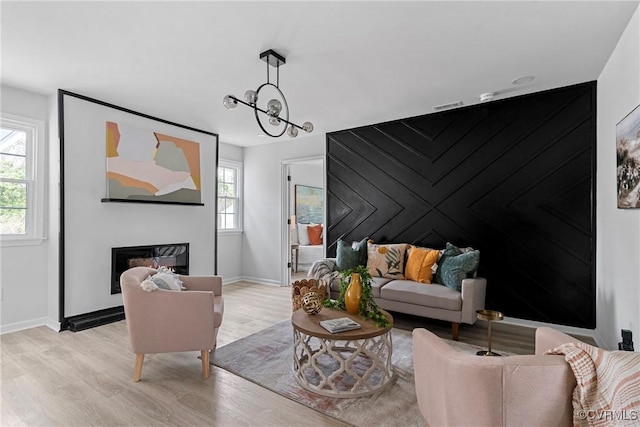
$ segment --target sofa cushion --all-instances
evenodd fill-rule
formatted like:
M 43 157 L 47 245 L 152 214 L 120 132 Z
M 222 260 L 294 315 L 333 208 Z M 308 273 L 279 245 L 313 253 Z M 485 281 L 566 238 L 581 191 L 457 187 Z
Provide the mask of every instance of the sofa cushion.
M 386 284 L 392 280 L 388 278 L 381 278 L 373 277 L 371 283 L 372 291 L 372 295 L 375 299 L 380 297 L 380 289 Z M 337 277 L 331 281 L 330 285 L 330 289 L 335 292 L 340 292 L 340 284 L 341 278 Z
M 375 244 L 369 241 L 367 252 L 367 266 L 372 277 L 382 277 L 396 279 L 404 279 L 404 269 L 405 255 L 409 244 Z
M 462 302 L 461 293 L 439 284 L 433 284 L 427 285 L 412 281 L 404 280 L 392 280 L 380 289 L 380 298 L 388 300 L 402 302 L 416 305 L 457 311 L 461 310 Z
M 336 270 L 341 271 L 352 269 L 360 265 L 367 265 L 367 244 L 368 236 L 359 242 L 351 246 L 340 238 L 337 243 L 336 264 Z
M 433 273 L 432 268 L 438 260 L 440 256 L 440 251 L 434 249 L 411 246 L 409 248 L 409 253 L 405 269 L 405 279 L 427 284 L 432 283 Z
M 372 286 L 372 296 L 375 298 L 380 298 L 381 296 L 381 289 L 387 284 L 393 280 L 394 279 L 386 278 L 372 277 L 371 288 Z
M 446 248 L 443 253 L 438 263 L 436 274 L 436 282 L 446 286 L 456 291 L 461 291 L 462 279 L 473 276 L 478 268 L 480 252 L 471 248 L 467 248 L 461 249 L 452 244 L 447 242 Z

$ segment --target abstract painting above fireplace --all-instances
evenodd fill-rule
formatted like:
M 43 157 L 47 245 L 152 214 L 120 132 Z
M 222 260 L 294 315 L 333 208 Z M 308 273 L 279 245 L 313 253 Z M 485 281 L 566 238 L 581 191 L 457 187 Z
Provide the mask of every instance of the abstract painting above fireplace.
M 106 121 L 107 167 L 107 191 L 109 200 L 180 203 L 189 204 L 201 204 L 200 146 L 198 142 L 166 135 L 162 133 Z

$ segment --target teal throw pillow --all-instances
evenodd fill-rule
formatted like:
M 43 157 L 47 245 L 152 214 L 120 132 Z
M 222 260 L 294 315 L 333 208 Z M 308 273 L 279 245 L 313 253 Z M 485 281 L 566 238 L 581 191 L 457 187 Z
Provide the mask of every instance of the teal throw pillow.
M 442 284 L 444 285 L 443 270 L 441 266 L 447 258 L 450 258 L 459 255 L 463 253 L 463 251 L 451 243 L 447 242 L 445 250 L 443 250 L 441 255 L 437 263 L 437 268 L 435 274 L 435 283 Z
M 463 252 L 458 249 L 460 253 L 453 255 L 456 251 L 451 250 L 448 256 L 443 256 L 438 263 L 437 276 L 436 275 L 437 282 L 450 288 L 457 291 L 461 291 L 462 280 L 473 275 L 478 268 L 479 262 L 480 251 L 474 250 Z
M 352 269 L 360 265 L 367 266 L 367 245 L 368 237 L 366 237 L 356 244 L 355 247 L 339 239 L 337 243 L 336 264 L 336 270 L 341 271 Z

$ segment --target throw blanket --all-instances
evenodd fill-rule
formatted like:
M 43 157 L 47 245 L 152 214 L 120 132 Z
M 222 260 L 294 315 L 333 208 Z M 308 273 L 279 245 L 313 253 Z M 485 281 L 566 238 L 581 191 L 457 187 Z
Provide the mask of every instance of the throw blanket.
M 329 258 L 315 261 L 312 265 L 309 271 L 307 276 L 310 278 L 323 280 L 327 285 L 327 292 L 329 293 L 330 286 L 333 280 L 334 279 L 340 277 L 340 271 L 334 271 L 335 265 L 335 261 Z
M 606 351 L 581 342 L 564 344 L 552 350 L 548 351 L 544 354 L 563 354 L 572 369 L 577 381 L 577 385 L 573 394 L 573 420 L 574 426 L 636 426 L 640 424 L 640 353 L 617 351 Z

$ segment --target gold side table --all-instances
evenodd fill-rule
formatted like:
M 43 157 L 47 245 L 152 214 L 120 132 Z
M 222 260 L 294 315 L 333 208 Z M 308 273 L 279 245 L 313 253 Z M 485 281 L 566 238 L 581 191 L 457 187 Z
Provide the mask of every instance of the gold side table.
M 491 344 L 492 338 L 491 331 L 492 321 L 499 321 L 503 320 L 504 316 L 501 312 L 493 310 L 488 310 L 484 309 L 482 310 L 478 310 L 476 311 L 478 319 L 488 321 L 488 350 L 486 351 L 482 350 L 477 352 L 476 355 L 487 356 L 502 356 L 499 354 L 491 351 Z

